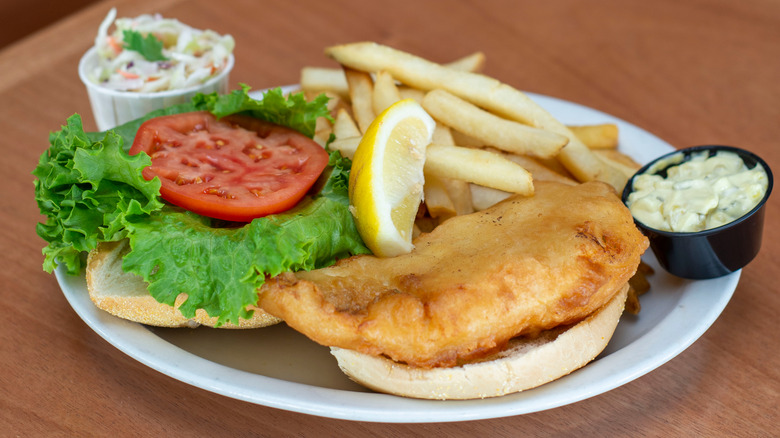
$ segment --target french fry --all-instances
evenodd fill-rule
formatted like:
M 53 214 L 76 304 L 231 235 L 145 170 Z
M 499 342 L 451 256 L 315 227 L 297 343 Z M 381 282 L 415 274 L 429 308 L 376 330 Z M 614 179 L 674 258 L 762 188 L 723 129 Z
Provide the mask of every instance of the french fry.
M 418 216 L 415 220 L 413 232 L 413 238 L 416 238 L 419 234 L 432 232 L 440 222 L 438 219 L 427 216 Z
M 570 139 L 568 144 L 557 157 L 566 168 L 580 181 L 600 180 L 609 183 L 618 190 L 622 190 L 627 180 L 624 173 L 601 160 L 594 154 L 563 124 L 522 92 L 493 78 L 474 73 L 459 71 L 389 47 L 368 42 L 328 47 L 325 52 L 329 56 L 341 64 L 356 69 L 370 72 L 386 70 L 402 83 L 426 90 L 441 88 L 455 95 L 502 117 L 522 122 L 535 127 L 555 132 L 566 136 Z
M 625 310 L 631 314 L 637 315 L 640 312 L 641 308 L 639 297 L 648 291 L 651 287 L 647 277 L 653 274 L 654 270 L 644 262 L 641 261 L 634 276 L 629 279 L 629 290 Z
M 530 172 L 534 181 L 555 181 L 565 184 L 574 185 L 578 184 L 576 180 L 560 174 L 544 165 L 538 160 L 534 158 L 522 155 L 503 153 L 502 155 L 507 159 L 521 166 Z M 498 150 L 496 153 L 500 153 Z
M 485 62 L 485 57 L 484 53 L 480 52 L 476 52 L 444 65 L 448 67 L 456 70 L 472 72 L 477 72 L 481 71 L 484 66 Z
M 338 138 L 330 143 L 329 147 L 334 150 L 338 150 L 343 156 L 348 158 L 353 159 L 356 150 L 362 138 L 360 135 L 356 137 L 352 137 Z
M 340 109 L 343 108 L 349 107 L 349 104 L 345 102 L 345 100 L 338 94 L 331 91 L 325 91 L 319 94 L 325 94 L 325 96 L 329 98 L 327 105 L 328 110 L 333 114 Z
M 493 188 L 483 186 L 476 184 L 469 184 L 473 207 L 476 211 L 480 211 L 486 209 L 511 196 L 511 193 Z
M 393 104 L 401 100 L 401 96 L 392 75 L 384 71 L 380 71 L 376 75 L 373 88 L 373 94 L 372 99 L 374 114 L 381 114 L 382 112 Z
M 463 215 L 473 213 L 474 209 L 470 187 L 469 183 L 465 181 L 454 179 L 443 179 L 444 183 L 446 187 L 449 197 L 455 208 L 456 215 Z
M 562 164 L 554 158 L 541 159 L 537 157 L 533 158 L 515 154 L 505 154 L 506 158 L 516 162 L 531 172 L 535 180 L 557 180 L 561 182 L 570 184 L 577 181 Z M 450 129 L 455 145 L 474 148 L 485 148 L 484 142 L 454 129 Z
M 487 151 L 446 145 L 431 144 L 427 147 L 424 171 L 429 174 L 444 178 L 457 179 L 528 196 L 532 195 L 534 190 L 531 174 L 520 166 L 506 159 L 500 155 Z
M 569 141 L 567 137 L 563 135 L 527 126 L 517 122 L 501 118 L 481 109 L 476 106 L 441 89 L 436 89 L 427 93 L 422 104 L 425 110 L 437 120 L 483 142 L 487 145 L 509 152 L 547 158 L 556 156 L 559 152 Z
M 616 149 L 600 149 L 593 152 L 600 156 L 616 162 L 623 166 L 630 168 L 632 172 L 639 170 L 642 166 L 637 162 L 627 155 Z
M 415 88 L 402 85 L 398 87 L 399 93 L 402 99 L 410 98 L 421 104 L 423 100 L 425 95 L 425 91 Z
M 617 125 L 610 123 L 604 123 L 602 124 L 588 125 L 568 126 L 572 133 L 587 146 L 591 149 L 615 149 L 618 145 L 619 131 Z
M 355 70 L 351 68 L 345 67 L 344 72 L 349 88 L 349 93 L 352 106 L 353 115 L 356 122 L 362 133 L 364 134 L 375 117 L 373 107 L 373 82 L 370 75 L 366 72 Z
M 527 170 L 500 154 L 484 150 L 466 148 L 447 145 L 432 144 L 427 147 L 425 168 L 426 180 L 431 176 L 443 181 L 455 211 L 459 214 L 466 214 L 473 211 L 470 198 L 471 192 L 463 183 L 471 182 L 512 192 L 528 195 L 533 194 L 532 176 Z M 352 159 L 361 140 L 360 136 L 337 139 L 330 143 L 330 148 L 339 151 L 343 156 Z M 439 198 L 429 199 L 426 194 L 426 201 L 437 202 Z M 449 208 L 449 203 L 445 201 L 444 208 Z
M 343 139 L 353 137 L 360 137 L 361 133 L 359 129 L 345 108 L 340 108 L 337 112 L 333 125 L 333 133 L 337 139 Z
M 603 152 L 613 152 L 610 150 L 597 150 L 595 154 L 599 159 L 608 164 L 612 167 L 618 170 L 624 174 L 627 180 L 640 168 L 622 162 L 615 158 Z
M 345 99 L 349 99 L 349 94 L 348 87 L 345 75 L 342 69 L 314 67 L 304 67 L 301 71 L 300 84 L 301 88 L 316 95 L 322 92 L 329 91 L 334 93 Z
M 557 158 L 549 158 L 547 159 L 537 158 L 537 161 L 544 165 L 544 166 L 557 173 L 573 180 L 577 180 L 577 178 L 573 175 L 569 171 Z
M 432 136 L 431 144 L 432 143 L 447 145 L 455 145 L 454 138 L 453 138 L 451 129 L 448 127 L 437 122 Z
M 330 120 L 324 117 L 320 117 L 316 120 L 315 127 L 315 132 L 313 136 L 313 140 L 324 147 L 329 139 L 332 132 L 333 126 Z M 325 94 L 329 99 L 327 105 L 330 114 L 334 114 L 343 104 L 343 100 L 337 95 L 329 91 L 327 91 L 319 94 Z M 309 94 L 309 92 L 304 91 L 305 96 Z M 307 100 L 312 97 L 311 96 L 307 96 Z
M 325 117 L 321 117 L 316 120 L 315 128 L 315 132 L 313 138 L 317 143 L 324 147 L 328 140 L 332 131 L 332 125 Z
M 412 239 L 415 239 L 422 234 L 422 231 L 418 224 L 416 222 L 413 224 L 412 235 Z
M 447 192 L 448 196 L 455 210 L 455 215 L 469 214 L 474 212 L 471 199 L 471 192 L 469 187 L 469 183 L 460 180 L 448 178 L 440 178 Z M 452 130 L 447 126 L 437 123 L 432 136 L 432 143 L 443 145 L 448 145 L 452 146 L 456 144 L 454 139 Z
M 443 221 L 458 214 L 453 203 L 448 194 L 447 189 L 442 179 L 434 174 L 425 174 L 424 199 L 426 207 L 431 217 L 439 219 Z
M 450 129 L 453 137 L 454 144 L 465 147 L 469 147 L 478 148 L 486 146 L 484 142 L 466 134 L 461 132 L 456 129 Z
M 316 95 L 322 92 L 330 91 L 345 99 L 349 99 L 349 94 L 347 81 L 343 69 L 322 67 L 307 66 L 301 69 L 300 84 L 301 89 Z M 457 70 L 475 72 L 479 71 L 483 68 L 485 61 L 485 55 L 481 52 L 475 52 L 444 65 Z
M 639 295 L 634 288 L 629 285 L 626 301 L 624 305 L 624 311 L 630 314 L 635 315 L 639 314 L 641 310 L 641 306 L 639 298 Z

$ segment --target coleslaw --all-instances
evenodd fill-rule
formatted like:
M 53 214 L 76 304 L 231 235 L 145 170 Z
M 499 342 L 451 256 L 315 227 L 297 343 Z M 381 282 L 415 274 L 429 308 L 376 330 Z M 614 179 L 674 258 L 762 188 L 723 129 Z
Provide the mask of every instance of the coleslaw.
M 87 72 L 88 79 L 97 85 L 113 90 L 145 93 L 190 88 L 201 84 L 224 70 L 235 45 L 233 37 L 229 35 L 221 35 L 211 30 L 197 30 L 174 19 L 164 18 L 158 14 L 151 15 L 147 14 L 132 18 L 116 18 L 116 9 L 112 8 L 99 27 L 95 42 L 99 60 L 96 67 Z M 136 47 L 140 42 L 158 45 L 158 56 L 154 57 Z M 127 37 L 135 37 L 136 41 L 130 41 Z M 113 23 L 114 32 L 108 32 Z

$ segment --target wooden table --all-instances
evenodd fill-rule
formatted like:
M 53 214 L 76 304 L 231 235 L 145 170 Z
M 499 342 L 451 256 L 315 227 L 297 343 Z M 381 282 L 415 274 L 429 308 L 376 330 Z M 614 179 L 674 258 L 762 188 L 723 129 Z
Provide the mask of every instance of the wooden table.
M 59 22 L 0 52 L 0 128 L 4 158 L 0 163 L 4 180 L 0 211 L 3 321 L 0 333 L 0 431 L 10 436 L 123 436 L 248 435 L 297 436 L 769 436 L 777 433 L 780 386 L 780 344 L 777 332 L 780 297 L 777 278 L 780 256 L 780 198 L 776 193 L 768 205 L 762 252 L 744 271 L 733 298 L 719 319 L 694 345 L 657 370 L 616 389 L 575 404 L 523 416 L 458 423 L 422 424 L 377 424 L 328 419 L 255 405 L 198 389 L 161 374 L 129 358 L 90 330 L 68 305 L 53 275 L 41 271 L 43 241 L 34 234 L 35 223 L 41 219 L 34 201 L 31 171 L 47 145 L 47 136 L 75 112 L 83 114 L 87 129 L 95 128 L 86 94 L 77 76 L 77 61 L 91 44 L 98 25 L 111 5 L 118 6 L 120 17 L 156 11 L 197 27 L 232 33 L 235 38 L 237 63 L 231 79 L 234 88 L 240 81 L 259 88 L 298 82 L 300 68 L 307 65 L 333 66 L 323 55 L 323 47 L 338 43 L 372 39 L 443 63 L 480 49 L 487 55 L 486 73 L 519 88 L 577 102 L 628 120 L 678 147 L 711 143 L 738 145 L 759 153 L 776 171 L 780 170 L 780 2 L 769 0 L 732 1 L 728 0 L 557 2 L 463 0 L 458 2 L 398 0 L 383 8 L 376 2 L 347 1 L 143 0 L 102 2 Z

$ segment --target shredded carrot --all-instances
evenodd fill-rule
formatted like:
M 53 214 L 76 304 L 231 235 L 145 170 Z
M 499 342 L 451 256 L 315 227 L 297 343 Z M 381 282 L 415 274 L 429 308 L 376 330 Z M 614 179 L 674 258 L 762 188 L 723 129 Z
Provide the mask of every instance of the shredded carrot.
M 136 79 L 140 77 L 139 75 L 123 70 L 119 69 L 117 69 L 116 72 L 128 79 Z
M 120 54 L 123 50 L 123 48 L 121 44 L 112 36 L 108 36 L 107 41 L 116 55 Z

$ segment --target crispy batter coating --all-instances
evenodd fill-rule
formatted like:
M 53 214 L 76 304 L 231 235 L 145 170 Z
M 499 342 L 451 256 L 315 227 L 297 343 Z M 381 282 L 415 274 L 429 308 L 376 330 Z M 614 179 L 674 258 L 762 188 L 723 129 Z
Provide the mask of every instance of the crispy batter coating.
M 477 359 L 501 348 L 513 337 L 579 321 L 605 304 L 635 272 L 649 241 L 635 228 L 631 215 L 608 184 L 594 182 L 575 186 L 538 182 L 534 197 L 513 197 L 485 211 L 449 219 L 430 233 L 420 235 L 411 253 L 393 258 L 358 256 L 343 260 L 334 266 L 309 272 L 287 273 L 269 280 L 261 290 L 259 306 L 320 344 L 355 350 L 374 355 L 385 355 L 397 361 L 420 367 L 453 366 L 463 361 Z

